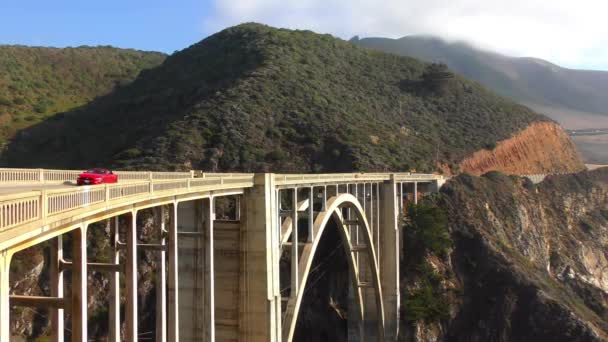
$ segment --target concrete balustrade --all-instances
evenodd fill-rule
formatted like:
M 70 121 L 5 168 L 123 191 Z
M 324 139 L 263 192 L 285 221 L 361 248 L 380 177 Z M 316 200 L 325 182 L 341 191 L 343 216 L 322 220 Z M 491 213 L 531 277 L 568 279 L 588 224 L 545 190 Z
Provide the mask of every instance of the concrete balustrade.
M 71 182 L 75 182 L 79 174 L 85 170 L 63 170 L 41 169 L 28 169 L 6 168 L 0 168 L 0 185 L 13 184 L 22 184 L 43 183 L 47 184 Z M 113 171 L 117 174 L 120 181 L 166 180 L 191 178 L 195 177 L 196 171 L 182 172 L 165 172 L 143 171 Z M 207 177 L 225 177 L 230 176 L 230 174 L 207 174 Z M 204 176 L 204 173 L 198 173 Z
M 40 204 L 41 198 L 38 192 L 28 192 L 24 193 L 9 195 L 0 197 L 0 231 L 22 224 L 37 220 L 40 216 Z

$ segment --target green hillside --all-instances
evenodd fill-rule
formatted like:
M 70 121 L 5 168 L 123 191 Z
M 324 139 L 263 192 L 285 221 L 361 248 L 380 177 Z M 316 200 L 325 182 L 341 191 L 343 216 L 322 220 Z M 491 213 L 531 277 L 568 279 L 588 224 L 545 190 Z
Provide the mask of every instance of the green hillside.
M 560 121 L 567 127 L 579 128 L 588 127 L 596 127 L 599 122 L 606 123 L 608 115 L 608 99 L 605 95 L 605 90 L 608 85 L 608 72 L 602 71 L 576 70 L 563 68 L 546 61 L 534 58 L 515 58 L 477 49 L 465 43 L 450 43 L 434 37 L 418 36 L 407 36 L 399 39 L 377 38 L 354 39 L 350 41 L 360 46 L 417 58 L 427 61 L 446 63 L 449 67 L 470 79 L 475 80 L 502 95 L 528 105 Z M 589 126 L 589 121 L 597 122 Z
M 18 130 L 35 124 L 59 112 L 73 109 L 86 103 L 98 96 L 106 94 L 115 88 L 128 83 L 136 77 L 141 70 L 159 65 L 166 56 L 160 53 L 102 47 L 56 48 L 13 46 L 0 46 L 0 144 L 2 144 Z
M 428 65 L 413 59 L 365 49 L 327 35 L 273 28 L 257 24 L 243 24 L 220 32 L 167 58 L 161 66 L 142 73 L 134 82 L 81 108 L 52 118 L 20 133 L 3 157 L 3 164 L 12 166 L 61 167 L 85 167 L 91 165 L 107 165 L 124 168 L 229 170 L 289 172 L 356 170 L 404 170 L 412 168 L 422 171 L 436 170 L 436 161 L 452 165 L 474 150 L 490 147 L 536 120 L 548 120 L 524 107 L 491 93 L 475 83 L 457 77 L 438 88 L 421 79 Z

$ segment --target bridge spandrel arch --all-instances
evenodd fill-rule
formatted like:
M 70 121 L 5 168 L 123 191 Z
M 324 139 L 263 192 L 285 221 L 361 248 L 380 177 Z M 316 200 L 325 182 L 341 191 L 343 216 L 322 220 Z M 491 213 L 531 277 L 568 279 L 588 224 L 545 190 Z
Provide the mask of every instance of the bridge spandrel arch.
M 357 311 L 356 315 L 359 320 L 364 320 L 365 303 L 360 276 L 363 266 L 368 268 L 371 278 L 371 284 L 367 284 L 373 288 L 376 306 L 376 314 L 378 334 L 380 340 L 384 339 L 384 313 L 382 291 L 378 268 L 377 255 L 368 221 L 364 210 L 355 196 L 348 194 L 340 194 L 327 200 L 326 210 L 319 213 L 315 219 L 313 229 L 315 240 L 304 246 L 298 264 L 300 284 L 297 296 L 290 298 L 287 305 L 282 332 L 284 341 L 292 341 L 295 333 L 300 309 L 305 293 L 307 282 L 319 243 L 323 237 L 323 233 L 332 219 L 336 223 L 346 256 L 351 275 L 350 280 L 353 288 Z M 357 262 L 356 252 L 349 232 L 348 225 L 353 223 L 353 219 L 347 222 L 341 211 L 346 208 L 351 209 L 354 214 L 360 232 L 363 236 L 367 265 L 362 265 Z

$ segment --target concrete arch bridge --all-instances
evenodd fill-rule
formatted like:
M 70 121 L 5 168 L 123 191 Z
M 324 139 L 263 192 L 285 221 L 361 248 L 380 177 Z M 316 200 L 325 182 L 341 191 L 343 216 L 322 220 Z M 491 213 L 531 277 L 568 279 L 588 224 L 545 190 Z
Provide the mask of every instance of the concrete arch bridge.
M 119 172 L 121 183 L 76 187 L 61 184 L 74 179 L 78 171 L 30 169 L 0 169 L 0 342 L 11 341 L 10 318 L 13 309 L 19 307 L 45 308 L 49 312 L 53 341 L 87 341 L 87 272 L 100 271 L 109 281 L 108 331 L 110 341 L 135 341 L 144 337 L 158 341 L 293 341 L 318 248 L 329 227 L 337 227 L 341 247 L 347 260 L 349 284 L 348 340 L 382 341 L 396 339 L 399 315 L 399 215 L 408 201 L 416 202 L 420 196 L 437 191 L 444 181 L 444 177 L 428 174 L 398 173 L 303 174 L 213 174 L 194 171 L 182 173 L 152 172 Z M 24 250 L 42 243 L 50 244 L 50 296 L 30 296 L 9 290 L 11 262 Z M 141 250 L 153 251 L 157 259 L 155 327 L 152 335 L 138 329 L 138 276 Z M 111 261 L 87 259 L 88 232 L 100 221 L 110 227 Z M 151 213 L 155 216 L 152 238 L 142 238 L 137 218 Z

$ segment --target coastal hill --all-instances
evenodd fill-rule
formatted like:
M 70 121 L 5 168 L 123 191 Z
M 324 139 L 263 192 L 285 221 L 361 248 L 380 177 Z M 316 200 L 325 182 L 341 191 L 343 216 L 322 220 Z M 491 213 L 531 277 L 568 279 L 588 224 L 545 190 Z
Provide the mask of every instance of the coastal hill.
M 457 72 L 470 79 L 477 81 L 501 95 L 510 98 L 552 118 L 559 121 L 567 128 L 575 129 L 586 128 L 608 127 L 608 100 L 604 91 L 608 85 L 608 72 L 604 71 L 567 69 L 538 58 L 517 58 L 479 49 L 465 42 L 449 42 L 433 36 L 407 36 L 398 39 L 376 38 L 353 39 L 350 41 L 360 46 L 416 58 L 426 61 L 444 63 Z
M 19 130 L 40 122 L 58 113 L 73 109 L 89 102 L 96 97 L 103 95 L 133 80 L 141 70 L 157 66 L 167 57 L 162 53 L 103 47 L 56 48 L 0 45 L 0 144 L 4 144 L 9 139 Z
M 574 172 L 583 168 L 576 149 L 560 127 L 549 119 L 457 75 L 436 82 L 429 81 L 429 65 L 415 59 L 361 48 L 340 39 L 307 31 L 294 31 L 250 23 L 226 29 L 168 57 L 160 66 L 144 71 L 132 82 L 79 108 L 55 116 L 20 132 L 3 155 L 4 166 L 83 168 L 92 165 L 107 165 L 111 167 L 170 170 L 189 169 L 294 172 L 405 170 L 481 173 L 504 164 L 499 158 L 508 158 L 511 173 Z M 461 163 L 479 150 L 491 154 L 490 161 Z M 517 144 L 508 143 L 513 138 L 519 139 Z

